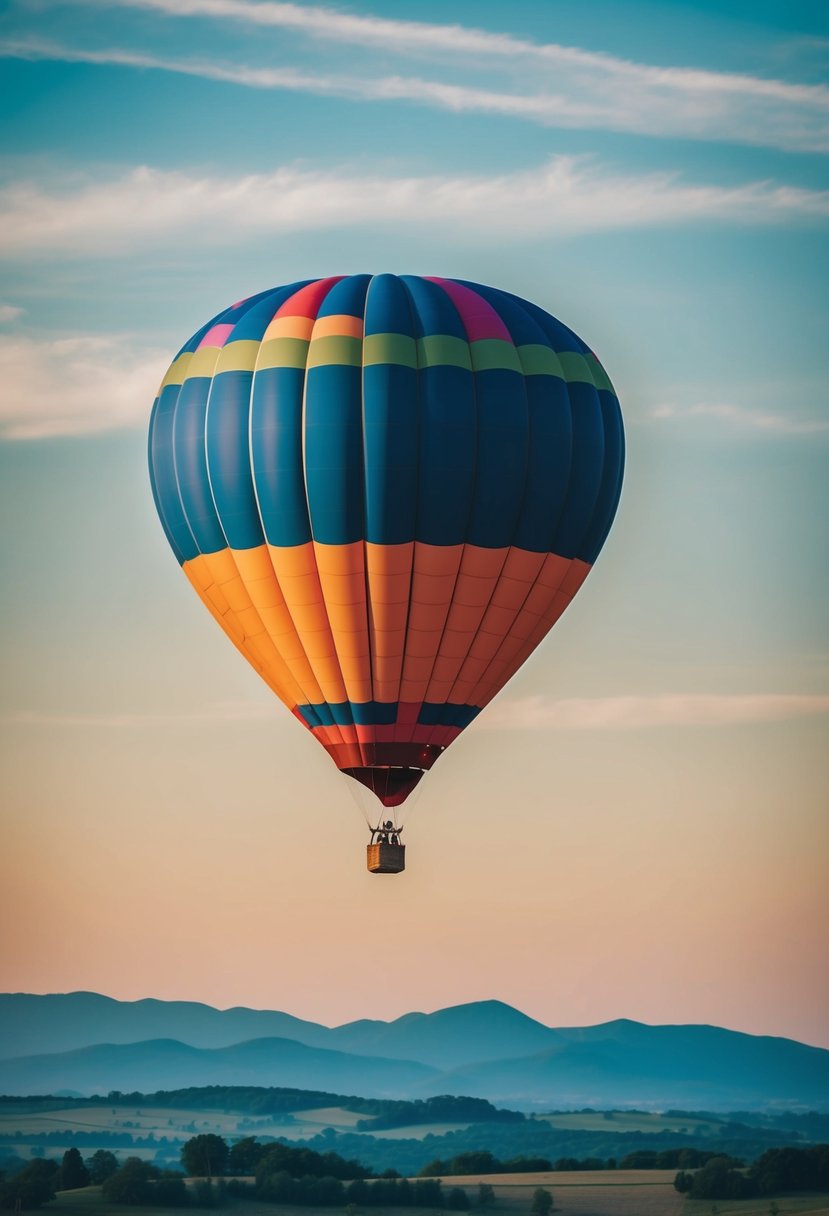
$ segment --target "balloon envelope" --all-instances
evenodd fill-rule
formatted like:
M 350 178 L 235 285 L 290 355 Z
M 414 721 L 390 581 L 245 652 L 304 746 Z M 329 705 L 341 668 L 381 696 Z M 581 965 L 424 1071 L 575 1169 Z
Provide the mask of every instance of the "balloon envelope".
M 241 301 L 213 318 L 183 346 L 162 382 L 150 422 L 149 459 L 154 498 L 170 545 L 196 592 L 243 655 L 342 770 L 371 788 L 386 806 L 401 804 L 423 774 L 519 668 L 569 604 L 602 548 L 618 503 L 623 471 L 623 429 L 617 396 L 597 358 L 575 334 L 537 306 L 491 287 L 439 278 L 358 275 L 290 284 Z

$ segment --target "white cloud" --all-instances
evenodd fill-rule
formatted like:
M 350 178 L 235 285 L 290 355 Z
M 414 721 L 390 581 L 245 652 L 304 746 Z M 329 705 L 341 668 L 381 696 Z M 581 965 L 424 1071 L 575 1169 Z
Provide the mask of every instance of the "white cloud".
M 6 324 L 12 322 L 22 316 L 25 312 L 24 308 L 5 303 L 0 303 L 0 324 Z
M 678 174 L 652 173 L 621 175 L 584 158 L 560 156 L 533 170 L 489 176 L 479 175 L 383 176 L 285 166 L 271 173 L 222 177 L 136 167 L 108 181 L 92 181 L 62 190 L 34 182 L 17 182 L 0 191 L 0 257 L 90 256 L 157 245 L 186 236 L 189 249 L 238 244 L 265 233 L 280 235 L 296 231 L 385 224 L 436 228 L 456 240 L 496 234 L 500 240 L 521 240 L 595 231 L 710 221 L 763 224 L 829 217 L 829 191 L 813 191 L 762 181 L 730 187 L 685 183 Z
M 538 695 L 515 700 L 497 701 L 484 712 L 479 720 L 481 726 L 490 729 L 543 730 L 579 729 L 603 729 L 620 730 L 670 726 L 725 726 L 785 720 L 829 713 L 829 695 L 807 694 L 666 694 L 647 696 L 623 696 L 587 699 L 583 698 L 556 700 Z
M 347 85 L 328 84 L 333 91 L 344 88 L 344 95 L 383 98 L 394 95 L 453 109 L 501 112 L 552 125 L 614 129 L 653 135 L 722 140 L 821 152 L 829 151 L 829 90 L 825 86 L 691 68 L 642 64 L 599 52 L 555 44 L 539 44 L 507 34 L 469 27 L 363 16 L 318 6 L 245 0 L 122 0 L 113 7 L 146 9 L 172 18 L 195 17 L 232 21 L 236 30 L 245 26 L 295 31 L 322 40 L 404 55 L 445 56 L 452 73 L 451 83 L 401 78 L 354 79 Z M 492 88 L 488 80 L 499 65 L 523 73 L 526 92 L 515 96 Z M 487 88 L 465 88 L 456 84 L 458 73 L 483 61 L 487 66 Z M 235 81 L 265 87 L 317 87 L 313 84 L 264 83 L 265 74 L 241 70 Z M 189 72 L 194 69 L 158 60 L 153 66 Z M 234 79 L 228 66 L 222 79 Z
M 652 418 L 656 420 L 675 420 L 709 418 L 724 422 L 738 428 L 746 428 L 771 435 L 802 435 L 817 434 L 829 431 L 829 407 L 825 407 L 824 416 L 807 418 L 760 410 L 753 410 L 734 403 L 700 403 L 683 408 L 665 404 L 653 409 Z
M 124 336 L 87 336 L 41 340 L 24 337 L 0 336 L 0 381 L 7 387 L 0 401 L 0 439 L 27 439 L 99 432 L 145 423 L 161 377 L 169 362 L 169 353 L 151 350 Z
M 274 719 L 274 705 L 258 705 L 252 702 L 223 701 L 208 704 L 201 707 L 176 713 L 132 712 L 117 712 L 91 714 L 79 713 L 61 713 L 27 710 L 19 710 L 4 715 L 0 720 L 5 726 L 129 729 L 163 725 L 218 724 L 237 722 L 246 723 Z

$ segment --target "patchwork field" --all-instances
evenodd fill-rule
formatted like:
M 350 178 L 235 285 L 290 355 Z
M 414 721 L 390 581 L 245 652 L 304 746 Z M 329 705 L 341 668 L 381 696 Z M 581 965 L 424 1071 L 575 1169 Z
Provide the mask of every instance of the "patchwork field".
M 330 1127 L 339 1132 L 355 1132 L 358 1121 L 369 1116 L 340 1107 L 297 1110 L 289 1114 L 253 1115 L 223 1110 L 120 1105 L 115 1107 L 103 1102 L 99 1105 L 33 1110 L 30 1103 L 21 1102 L 20 1106 L 7 1104 L 0 1113 L 0 1144 L 8 1145 L 20 1156 L 31 1156 L 36 1145 L 26 1143 L 26 1138 L 59 1132 L 101 1133 L 101 1143 L 85 1145 L 82 1152 L 87 1156 L 98 1147 L 109 1147 L 120 1153 L 152 1158 L 164 1142 L 178 1144 L 197 1134 L 213 1132 L 230 1140 L 247 1136 L 283 1138 L 290 1140 L 307 1139 Z M 386 1139 L 421 1139 L 428 1135 L 440 1135 L 469 1127 L 469 1122 L 441 1122 L 375 1131 L 371 1135 Z M 155 1146 L 114 1144 L 108 1139 L 113 1135 L 129 1135 L 133 1141 L 149 1137 L 158 1142 Z M 60 1143 L 56 1137 L 48 1142 L 49 1156 L 65 1150 L 72 1142 Z
M 681 1113 L 674 1116 L 636 1111 L 605 1112 L 601 1111 L 570 1111 L 566 1112 L 534 1115 L 534 1119 L 546 1122 L 557 1129 L 602 1132 L 639 1132 L 650 1134 L 665 1132 L 686 1132 L 690 1134 L 704 1134 L 715 1133 L 722 1127 L 719 1123 Z
M 475 1211 L 475 1192 L 480 1181 L 487 1181 L 495 1188 L 495 1205 L 488 1211 L 494 1216 L 528 1216 L 532 1193 L 536 1186 L 543 1185 L 553 1193 L 556 1214 L 560 1216 L 710 1216 L 713 1208 L 722 1216 L 768 1216 L 769 1200 L 703 1202 L 695 1203 L 678 1194 L 672 1187 L 673 1171 L 619 1171 L 610 1182 L 606 1173 L 570 1173 L 455 1179 L 445 1180 L 450 1185 L 462 1184 L 467 1188 Z M 87 1188 L 81 1191 L 60 1193 L 48 1210 L 61 1216 L 134 1216 L 136 1208 L 105 1203 L 98 1188 Z M 336 1216 L 339 1209 L 298 1207 L 237 1200 L 228 1203 L 222 1210 L 233 1216 Z M 777 1199 L 780 1216 L 829 1216 L 829 1202 L 825 1195 Z M 365 1211 L 371 1216 L 436 1216 L 428 1209 L 372 1208 Z M 179 1216 L 181 1209 L 153 1209 L 157 1216 Z

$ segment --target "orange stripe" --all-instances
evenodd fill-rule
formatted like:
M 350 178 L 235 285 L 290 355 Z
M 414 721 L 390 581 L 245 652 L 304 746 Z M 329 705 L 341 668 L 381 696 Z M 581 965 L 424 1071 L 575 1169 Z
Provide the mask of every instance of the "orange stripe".
M 347 314 L 336 314 L 315 319 L 313 330 L 314 339 L 330 336 L 347 336 L 363 339 L 363 322 L 362 318 Z
M 283 703 L 292 709 L 302 697 L 302 691 L 268 637 L 260 621 L 258 628 L 255 611 L 252 617 L 247 611 L 252 607 L 228 551 L 224 550 L 219 554 L 199 556 L 184 563 L 182 569 L 199 596 L 232 642 Z
M 482 706 L 490 701 L 533 652 L 569 605 L 591 569 L 590 564 L 574 558 L 560 578 L 553 561 L 566 561 L 551 554 L 545 565 L 547 584 L 541 587 L 537 583 L 527 600 L 528 608 L 519 615 L 513 628 L 503 642 L 497 654 L 472 692 L 467 703 Z
M 396 702 L 399 697 L 408 618 L 414 547 L 413 542 L 396 545 L 381 545 L 365 542 L 366 575 L 369 598 L 369 625 L 372 666 L 373 699 L 385 702 Z
M 372 685 L 367 616 L 364 542 L 358 541 L 345 545 L 328 545 L 312 541 L 322 595 L 343 680 L 347 699 L 353 702 L 365 702 L 372 699 Z
M 321 701 L 334 704 L 344 702 L 347 697 L 317 569 L 313 543 L 309 542 L 303 545 L 288 547 L 268 546 L 270 558 L 299 639 L 321 691 Z
M 400 700 L 415 702 L 424 700 L 440 643 L 464 549 L 464 545 L 448 546 L 436 546 L 415 542 L 408 629 L 400 692 Z

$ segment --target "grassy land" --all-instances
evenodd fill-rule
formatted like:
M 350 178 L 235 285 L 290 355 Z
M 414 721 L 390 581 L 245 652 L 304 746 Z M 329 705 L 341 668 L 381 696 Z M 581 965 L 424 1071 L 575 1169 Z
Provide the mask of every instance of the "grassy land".
M 529 1216 L 531 1197 L 535 1187 L 542 1186 L 551 1191 L 555 1204 L 555 1214 L 562 1216 L 710 1216 L 715 1209 L 722 1216 L 768 1216 L 770 1200 L 693 1202 L 678 1194 L 672 1186 L 675 1171 L 596 1171 L 483 1176 L 444 1179 L 444 1186 L 463 1185 L 472 1201 L 471 1216 L 481 1212 L 475 1205 L 478 1182 L 487 1182 L 495 1190 L 495 1206 L 486 1210 L 492 1216 Z M 91 1187 L 82 1190 L 59 1193 L 57 1199 L 43 1211 L 59 1216 L 133 1216 L 142 1211 L 159 1216 L 181 1216 L 182 1209 L 137 1208 L 105 1203 L 98 1188 Z M 341 1216 L 341 1208 L 318 1209 L 232 1200 L 221 1210 L 229 1216 Z M 829 1216 L 829 1199 L 826 1195 L 780 1198 L 776 1200 L 781 1216 Z M 431 1209 L 371 1208 L 361 1210 L 361 1216 L 436 1216 Z
M 648 1134 L 664 1132 L 684 1132 L 690 1134 L 710 1134 L 720 1132 L 722 1124 L 684 1114 L 674 1116 L 636 1111 L 606 1112 L 585 1112 L 573 1111 L 548 1114 L 539 1114 L 532 1116 L 537 1120 L 546 1122 L 557 1129 L 587 1131 L 606 1133 L 642 1132 Z
M 337 1107 L 294 1111 L 290 1115 L 262 1116 L 215 1109 L 182 1109 L 146 1106 L 129 1107 L 121 1105 L 114 1107 L 103 1102 L 99 1105 L 32 1111 L 29 1103 L 18 1109 L 6 1107 L 0 1115 L 0 1140 L 10 1140 L 17 1131 L 30 1135 L 60 1131 L 111 1134 L 128 1134 L 134 1137 L 154 1136 L 157 1141 L 164 1138 L 181 1142 L 196 1134 L 215 1133 L 229 1140 L 246 1136 L 269 1136 L 291 1140 L 310 1138 L 328 1127 L 340 1132 L 355 1132 L 357 1122 L 369 1116 Z M 404 1138 L 421 1139 L 430 1134 L 439 1135 L 469 1127 L 469 1123 L 449 1123 L 443 1122 L 383 1130 L 369 1133 L 382 1138 L 395 1139 Z M 154 1149 L 127 1148 L 131 1155 L 153 1157 Z M 63 1151 L 70 1143 L 60 1146 L 56 1142 L 47 1146 L 50 1156 Z M 97 1147 L 109 1147 L 103 1138 L 101 1144 L 83 1148 L 84 1155 L 89 1155 Z M 22 1145 L 14 1150 L 23 1155 L 26 1147 Z M 126 1146 L 115 1146 L 116 1151 L 124 1153 Z

